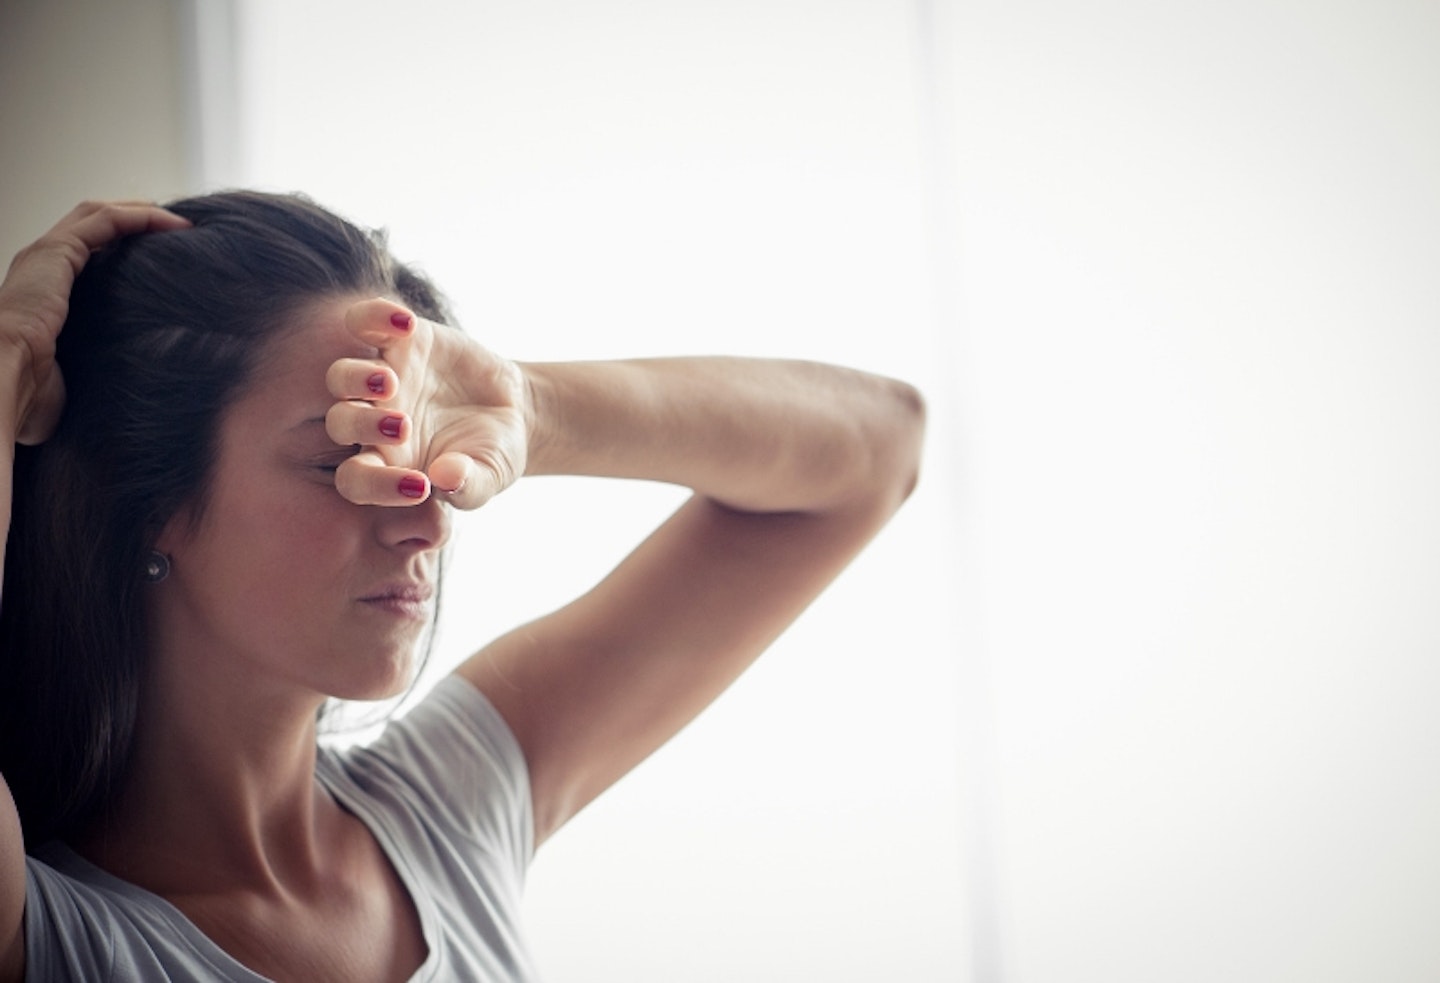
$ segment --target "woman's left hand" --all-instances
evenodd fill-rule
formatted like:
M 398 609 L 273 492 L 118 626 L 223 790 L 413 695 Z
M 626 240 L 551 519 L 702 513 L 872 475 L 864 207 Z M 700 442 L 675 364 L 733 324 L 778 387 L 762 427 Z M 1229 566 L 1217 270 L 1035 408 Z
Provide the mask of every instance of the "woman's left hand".
M 379 297 L 352 305 L 345 314 L 346 327 L 358 340 L 379 350 L 379 359 L 340 359 L 331 365 L 325 381 L 337 401 L 326 414 L 326 432 L 336 443 L 360 445 L 361 450 L 338 467 L 335 486 L 344 497 L 358 504 L 415 505 L 434 494 L 461 509 L 477 509 L 525 473 L 528 450 L 528 386 L 518 365 L 499 357 L 457 329 L 425 320 L 398 304 Z

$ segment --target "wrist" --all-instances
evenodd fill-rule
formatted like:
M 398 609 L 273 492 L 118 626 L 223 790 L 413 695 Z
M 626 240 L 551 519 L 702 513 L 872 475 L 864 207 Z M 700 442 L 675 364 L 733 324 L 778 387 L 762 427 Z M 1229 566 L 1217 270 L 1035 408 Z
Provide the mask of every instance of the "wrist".
M 29 354 L 23 345 L 12 343 L 6 339 L 0 341 L 0 392 L 5 394 L 0 400 L 0 433 L 8 443 L 14 443 L 17 433 L 23 404 L 28 402 L 26 390 L 31 387 L 24 385 L 28 375 Z
M 557 407 L 554 379 L 545 365 L 538 363 L 515 363 L 523 381 L 523 414 L 527 440 L 526 475 L 557 473 L 552 464 L 559 429 L 554 423 Z

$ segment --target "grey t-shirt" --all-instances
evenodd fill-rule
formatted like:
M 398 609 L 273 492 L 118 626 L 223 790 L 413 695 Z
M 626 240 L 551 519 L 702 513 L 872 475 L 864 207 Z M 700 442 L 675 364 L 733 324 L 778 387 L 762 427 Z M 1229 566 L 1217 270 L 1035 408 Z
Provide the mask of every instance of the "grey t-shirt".
M 536 975 L 519 928 L 519 908 L 525 874 L 534 848 L 529 779 L 520 747 L 496 709 L 465 680 L 453 676 L 443 680 L 411 713 L 391 723 L 373 745 L 342 751 L 321 749 L 317 763 L 317 779 L 374 832 L 417 907 L 429 954 L 412 979 L 437 983 L 533 981 Z M 59 843 L 47 845 L 28 858 L 25 921 L 27 980 L 48 982 L 85 981 L 217 980 L 262 983 L 265 979 L 230 957 L 163 898 L 109 875 Z

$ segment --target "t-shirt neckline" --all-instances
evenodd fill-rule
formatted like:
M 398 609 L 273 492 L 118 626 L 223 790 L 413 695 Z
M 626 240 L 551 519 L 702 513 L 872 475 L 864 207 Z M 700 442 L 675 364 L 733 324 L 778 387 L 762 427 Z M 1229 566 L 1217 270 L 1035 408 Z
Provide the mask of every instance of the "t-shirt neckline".
M 63 841 L 55 840 L 34 851 L 37 858 L 63 874 L 94 888 L 120 895 L 133 903 L 144 905 L 168 921 L 197 954 L 226 974 L 240 974 L 245 983 L 274 983 L 228 953 L 195 925 L 181 910 L 162 896 L 114 875 L 88 860 Z M 426 957 L 410 978 L 409 983 L 425 983 L 433 977 L 438 958 L 437 913 L 428 894 L 417 889 L 416 878 L 384 817 L 368 807 L 362 795 L 357 794 L 343 766 L 333 759 L 338 752 L 323 747 L 318 750 L 316 762 L 316 780 L 370 832 L 394 870 L 417 913 L 427 951 Z

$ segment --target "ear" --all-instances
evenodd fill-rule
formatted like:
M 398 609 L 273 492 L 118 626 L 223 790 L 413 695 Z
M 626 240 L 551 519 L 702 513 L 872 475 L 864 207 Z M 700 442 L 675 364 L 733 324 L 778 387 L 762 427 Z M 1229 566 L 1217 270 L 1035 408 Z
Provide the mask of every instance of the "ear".
M 183 552 L 186 545 L 192 541 L 200 522 L 200 515 L 193 505 L 186 505 L 170 517 L 152 543 L 150 548 L 157 550 L 173 558 L 177 552 Z

